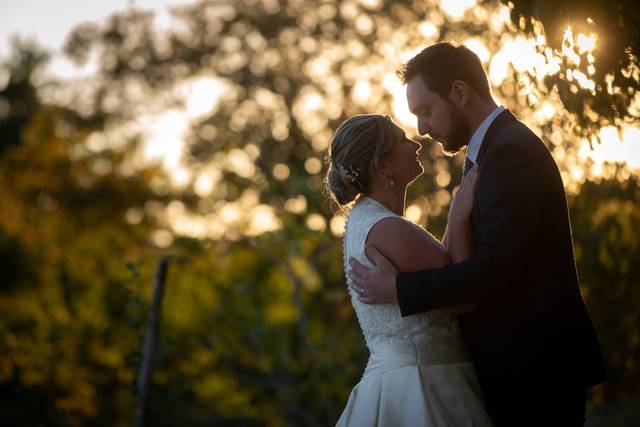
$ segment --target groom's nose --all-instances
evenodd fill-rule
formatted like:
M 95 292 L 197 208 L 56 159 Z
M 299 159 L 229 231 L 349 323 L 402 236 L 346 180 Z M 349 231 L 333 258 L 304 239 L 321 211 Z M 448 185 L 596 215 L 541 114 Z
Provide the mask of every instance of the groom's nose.
M 431 126 L 425 121 L 427 120 L 419 120 L 418 123 L 418 130 L 420 135 L 423 136 L 426 134 L 430 134 L 432 130 Z

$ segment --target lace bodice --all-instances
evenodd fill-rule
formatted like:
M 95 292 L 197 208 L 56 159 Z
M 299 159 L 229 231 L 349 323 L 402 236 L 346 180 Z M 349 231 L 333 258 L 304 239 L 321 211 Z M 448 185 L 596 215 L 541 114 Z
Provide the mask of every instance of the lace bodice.
M 459 334 L 456 317 L 436 311 L 410 316 L 402 318 L 398 305 L 368 305 L 359 301 L 354 291 L 348 285 L 348 291 L 369 350 L 373 350 L 376 345 L 388 343 L 398 340 L 412 340 L 418 336 L 442 340 L 450 337 L 455 341 L 459 340 Z M 349 269 L 348 258 L 353 257 L 366 266 L 372 266 L 364 251 L 367 236 L 372 227 L 379 221 L 385 218 L 392 217 L 400 218 L 405 221 L 410 222 L 386 208 L 371 198 L 363 197 L 353 207 L 346 222 L 344 238 L 344 260 L 345 272 Z M 425 233 L 423 229 L 414 224 L 410 223 Z M 347 284 L 351 284 L 347 275 Z

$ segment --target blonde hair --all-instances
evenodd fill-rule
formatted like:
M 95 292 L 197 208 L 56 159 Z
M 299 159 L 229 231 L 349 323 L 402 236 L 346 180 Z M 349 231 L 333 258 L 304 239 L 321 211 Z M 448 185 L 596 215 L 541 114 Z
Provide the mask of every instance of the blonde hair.
M 400 138 L 401 129 L 388 116 L 368 114 L 364 115 L 357 115 L 343 122 L 335 132 L 329 150 L 329 168 L 324 181 L 326 190 L 330 197 L 341 206 L 348 204 L 367 191 L 373 174 L 375 170 L 375 161 L 392 150 L 395 144 Z

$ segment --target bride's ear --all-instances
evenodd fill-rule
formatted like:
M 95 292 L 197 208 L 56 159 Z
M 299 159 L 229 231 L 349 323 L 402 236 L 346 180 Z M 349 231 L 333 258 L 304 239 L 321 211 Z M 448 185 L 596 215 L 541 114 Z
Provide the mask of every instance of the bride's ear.
M 384 160 L 378 157 L 374 161 L 374 169 L 376 174 L 381 177 L 386 176 L 387 176 L 389 171 L 386 165 L 385 164 Z

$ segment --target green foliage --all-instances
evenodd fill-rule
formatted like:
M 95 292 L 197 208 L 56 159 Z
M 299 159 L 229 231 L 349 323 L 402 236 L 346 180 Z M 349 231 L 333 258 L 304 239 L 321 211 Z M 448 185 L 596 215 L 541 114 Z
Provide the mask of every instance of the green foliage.
M 31 84 L 31 79 L 43 62 L 47 60 L 48 54 L 38 47 L 30 43 L 17 39 L 12 42 L 12 55 L 2 66 L 2 74 L 8 74 L 6 85 L 0 89 L 0 136 L 0 155 L 8 147 L 18 144 L 20 140 L 20 131 L 30 120 L 36 109 L 39 102 L 37 98 L 36 88 Z
M 640 382 L 640 333 L 637 327 L 640 323 L 640 292 L 637 285 L 640 281 L 640 238 L 637 232 L 640 226 L 640 208 L 637 202 L 640 198 L 640 182 L 636 176 L 624 181 L 612 180 L 597 182 L 588 182 L 583 185 L 579 194 L 570 200 L 577 265 L 581 277 L 582 289 L 586 299 L 606 357 L 608 374 L 601 398 L 608 400 L 638 399 L 638 386 Z
M 390 112 L 390 97 L 381 90 L 385 72 L 401 64 L 391 39 L 395 36 L 403 47 L 420 47 L 431 40 L 419 35 L 417 19 L 432 18 L 443 36 L 481 36 L 487 27 L 481 22 L 454 24 L 432 4 L 384 1 L 377 6 L 338 7 L 331 2 L 246 2 L 206 1 L 176 11 L 182 30 L 157 32 L 149 14 L 135 10 L 112 17 L 105 25 L 85 24 L 69 37 L 68 52 L 81 62 L 97 50 L 100 64 L 95 82 L 82 88 L 82 103 L 42 104 L 32 80 L 33 63 L 25 60 L 10 68 L 11 82 L 23 82 L 21 91 L 2 91 L 11 106 L 23 98 L 32 103 L 27 115 L 0 130 L 0 138 L 15 135 L 0 153 L 0 328 L 0 424 L 5 425 L 131 425 L 136 401 L 136 380 L 155 264 L 163 254 L 171 257 L 163 309 L 151 407 L 151 425 L 183 426 L 218 425 L 318 426 L 334 424 L 366 363 L 367 352 L 346 291 L 340 238 L 330 232 L 335 213 L 321 193 L 322 174 L 308 159 L 323 160 L 332 129 L 345 117 L 361 112 Z M 593 402 L 639 399 L 638 344 L 638 266 L 638 179 L 634 177 L 587 183 L 570 199 L 577 259 L 586 297 L 605 348 L 610 380 Z M 141 103 L 179 82 L 204 75 L 225 79 L 225 92 L 214 110 L 193 122 L 187 136 L 188 167 L 197 173 L 212 166 L 221 173 L 209 195 L 194 191 L 193 182 L 181 189 L 169 188 L 166 174 L 157 168 L 129 166 L 141 138 L 134 135 L 117 149 L 96 148 L 91 139 L 135 117 Z M 411 188 L 408 201 L 422 212 L 420 222 L 436 235 L 442 235 L 451 193 L 461 173 L 458 159 L 445 158 L 437 145 L 424 145 L 425 177 Z M 174 202 L 191 214 L 225 225 L 221 236 L 196 238 L 172 229 L 165 216 Z M 232 205 L 249 212 L 257 202 L 271 207 L 281 226 L 274 231 L 256 234 L 249 223 L 228 224 L 222 211 Z M 521 104 L 515 83 L 509 81 L 495 90 L 505 99 Z M 173 244 L 159 245 L 154 232 L 167 229 L 173 232 Z M 366 100 L 354 95 L 359 81 L 371 83 Z M 370 17 L 373 27 L 357 21 L 359 15 Z M 276 174 L 277 163 L 286 167 L 286 177 Z M 18 57 L 32 58 L 38 55 L 23 51 Z M 409 29 L 409 36 L 393 31 Z M 308 225 L 320 216 L 319 226 Z
M 133 399 L 130 389 L 137 367 L 128 363 L 127 357 L 139 346 L 139 332 L 128 325 L 130 302 L 135 301 L 135 287 L 125 261 L 140 258 L 149 228 L 149 221 L 133 226 L 125 221 L 125 213 L 133 206 L 140 206 L 154 196 L 148 187 L 149 170 L 124 178 L 111 169 L 96 174 L 95 163 L 117 164 L 122 155 L 111 151 L 96 153 L 80 150 L 88 129 L 81 126 L 82 120 L 74 113 L 57 107 L 40 105 L 32 110 L 30 120 L 16 133 L 21 139 L 4 150 L 0 163 L 0 233 L 8 275 L 4 275 L 0 295 L 0 381 L 2 385 L 2 423 L 8 425 L 37 425 L 41 422 L 58 425 L 85 424 L 87 419 L 104 417 L 111 420 L 115 414 L 129 414 Z
M 316 261 L 318 252 L 329 253 L 325 260 L 339 259 L 339 249 L 329 236 L 308 236 L 298 243 L 306 248 L 304 253 L 297 254 L 278 233 L 263 236 L 251 242 L 221 243 L 188 260 L 177 261 L 172 268 L 171 277 L 181 278 L 167 289 L 168 298 L 164 306 L 164 318 L 162 367 L 156 374 L 158 394 L 165 395 L 175 392 L 180 394 L 177 400 L 193 401 L 208 407 L 210 417 L 214 414 L 233 420 L 251 419 L 263 421 L 270 425 L 324 425 L 334 423 L 350 388 L 357 381 L 364 358 L 363 343 L 349 307 L 340 271 L 334 276 L 320 275 Z M 173 420 L 168 412 L 158 409 L 163 416 Z M 177 377 L 184 386 L 176 388 Z M 175 419 L 178 425 L 190 425 Z
M 579 54 L 579 65 L 571 64 L 567 58 L 563 59 L 562 72 L 547 76 L 545 82 L 549 92 L 556 88 L 564 107 L 574 115 L 586 136 L 603 126 L 625 122 L 638 123 L 637 101 L 640 88 L 640 9 L 635 0 L 514 0 L 510 1 L 500 0 L 505 4 L 510 3 L 514 5 L 511 14 L 513 22 L 523 30 L 533 34 L 536 30 L 532 18 L 542 23 L 548 44 L 555 49 L 560 50 L 567 45 L 565 38 L 565 30 L 570 26 L 574 35 L 580 33 L 587 35 L 596 34 L 596 48 L 592 61 L 588 61 L 589 53 L 585 51 Z M 595 81 L 594 91 L 575 84 L 575 80 L 567 77 L 567 70 L 574 68 Z M 588 70 L 591 64 L 595 68 Z

